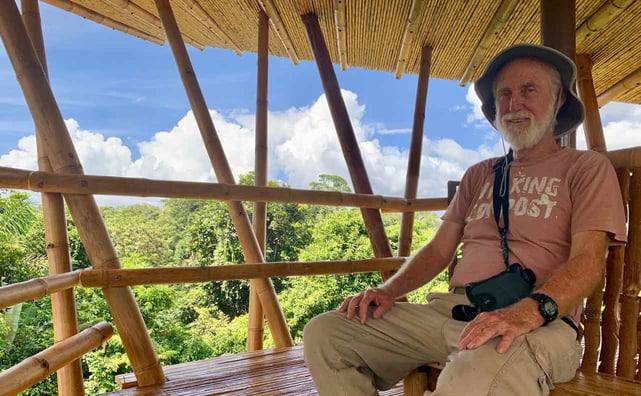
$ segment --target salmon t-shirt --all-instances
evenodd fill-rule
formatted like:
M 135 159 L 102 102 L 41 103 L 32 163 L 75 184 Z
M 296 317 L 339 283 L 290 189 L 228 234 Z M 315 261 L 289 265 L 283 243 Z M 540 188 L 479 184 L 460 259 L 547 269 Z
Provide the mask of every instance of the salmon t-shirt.
M 542 284 L 569 258 L 572 235 L 578 232 L 592 230 L 608 232 L 614 241 L 625 242 L 626 236 L 625 216 L 619 186 L 614 168 L 606 157 L 594 151 L 581 151 L 570 148 L 561 148 L 555 152 L 531 161 L 515 159 L 511 164 L 509 190 L 509 219 L 508 242 L 510 263 L 517 262 L 535 272 L 538 286 Z M 450 283 L 450 287 L 461 286 L 491 277 L 506 269 L 501 252 L 499 235 L 494 217 L 493 196 L 494 173 L 492 167 L 498 158 L 492 158 L 481 162 L 469 168 L 463 177 L 458 190 L 442 219 L 464 226 L 462 252 L 462 259 L 457 263 Z M 569 314 L 579 319 L 581 306 Z

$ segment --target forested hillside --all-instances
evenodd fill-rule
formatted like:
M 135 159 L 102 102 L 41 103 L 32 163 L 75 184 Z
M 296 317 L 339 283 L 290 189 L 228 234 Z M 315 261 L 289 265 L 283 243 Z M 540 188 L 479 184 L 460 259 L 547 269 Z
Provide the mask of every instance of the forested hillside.
M 162 207 L 139 205 L 121 208 L 106 207 L 101 210 L 124 268 L 218 265 L 243 263 L 242 252 L 224 203 L 195 200 L 170 199 L 163 201 Z M 245 350 L 249 281 L 226 281 L 211 283 L 144 286 L 133 287 L 133 291 L 163 365 L 202 359 Z M 267 218 L 267 261 L 331 260 L 369 258 L 373 255 L 359 210 L 294 204 L 269 203 Z M 4 191 L 0 198 L 0 280 L 3 284 L 19 282 L 48 274 L 41 209 L 30 204 L 25 193 Z M 344 297 L 381 282 L 379 274 L 366 273 L 338 276 L 293 277 L 273 279 L 281 303 L 295 341 L 300 343 L 303 326 L 314 315 L 336 307 Z M 0 311 L 0 371 L 52 345 L 53 337 L 50 300 L 43 298 Z M 115 389 L 114 375 L 132 371 L 117 334 L 102 347 L 86 355 L 82 361 L 87 393 L 92 394 Z M 100 290 L 77 288 L 75 293 L 80 331 L 101 321 L 113 322 Z M 424 213 L 416 216 L 413 239 L 415 251 L 431 238 L 440 220 L 434 214 Z M 88 268 L 90 264 L 72 220 L 68 215 L 69 239 L 73 269 Z M 348 184 L 338 176 L 322 175 L 310 184 L 311 189 L 349 191 Z M 392 247 L 396 249 L 400 223 L 400 214 L 385 214 L 383 218 Z M 27 395 L 51 395 L 56 393 L 55 375 L 22 394 Z M 447 287 L 443 275 L 427 287 L 443 290 Z M 411 301 L 421 302 L 426 292 L 424 288 L 412 294 Z M 253 184 L 253 174 L 241 176 L 241 184 Z M 265 347 L 273 345 L 266 325 Z M 251 217 L 252 204 L 246 204 L 247 210 Z

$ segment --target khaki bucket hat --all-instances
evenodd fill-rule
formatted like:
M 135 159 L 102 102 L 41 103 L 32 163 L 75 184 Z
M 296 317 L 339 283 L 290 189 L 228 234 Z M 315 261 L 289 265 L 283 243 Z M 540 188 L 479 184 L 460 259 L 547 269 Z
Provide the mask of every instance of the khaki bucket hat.
M 576 77 L 576 67 L 573 61 L 562 53 L 549 47 L 530 44 L 519 44 L 510 47 L 497 54 L 490 62 L 482 75 L 475 83 L 475 90 L 482 103 L 482 111 L 490 123 L 494 125 L 496 112 L 493 83 L 497 75 L 506 64 L 513 60 L 520 58 L 531 58 L 540 60 L 556 68 L 560 75 L 562 85 L 566 95 L 566 101 L 557 114 L 557 124 L 554 131 L 554 136 L 558 138 L 575 129 L 584 120 L 584 106 L 572 90 Z

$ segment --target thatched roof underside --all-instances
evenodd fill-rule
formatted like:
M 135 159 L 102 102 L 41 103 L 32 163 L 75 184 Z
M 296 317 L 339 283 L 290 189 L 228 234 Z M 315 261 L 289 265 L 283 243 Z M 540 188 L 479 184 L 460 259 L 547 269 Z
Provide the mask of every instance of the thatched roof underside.
M 276 11 L 279 21 L 272 17 L 270 32 L 269 50 L 271 55 L 303 60 L 312 60 L 312 54 L 300 16 L 307 13 L 315 13 L 318 17 L 333 62 L 340 65 L 336 11 L 343 3 L 345 19 L 346 66 L 395 72 L 414 2 L 410 0 L 170 0 L 186 42 L 199 47 L 225 48 L 239 52 L 257 51 L 258 13 L 265 7 L 269 16 Z M 461 79 L 483 35 L 500 5 L 502 0 L 469 1 L 465 0 L 424 0 L 424 7 L 416 23 L 416 30 L 406 42 L 407 62 L 403 72 L 417 74 L 422 45 L 433 46 L 432 65 L 432 77 L 453 80 Z M 615 18 L 577 45 L 577 53 L 588 54 L 594 63 L 593 73 L 597 96 L 641 68 L 641 0 L 633 2 Z M 48 3 L 70 10 L 70 5 L 80 6 L 95 12 L 99 19 L 103 16 L 132 29 L 127 32 L 139 36 L 140 32 L 164 41 L 164 35 L 153 0 L 43 0 Z M 491 57 L 503 48 L 517 42 L 540 43 L 539 0 L 518 0 L 506 24 L 494 38 L 471 79 L 475 79 Z M 606 3 L 630 3 L 630 0 L 576 0 L 576 25 L 577 29 Z M 641 104 L 641 82 L 617 96 L 614 100 Z M 284 28 L 284 35 L 276 34 L 276 24 Z M 290 42 L 294 53 L 290 54 L 286 49 Z

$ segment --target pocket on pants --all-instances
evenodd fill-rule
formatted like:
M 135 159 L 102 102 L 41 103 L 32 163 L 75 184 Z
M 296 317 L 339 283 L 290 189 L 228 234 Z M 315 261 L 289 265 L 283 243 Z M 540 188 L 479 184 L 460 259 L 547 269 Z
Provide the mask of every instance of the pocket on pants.
M 536 361 L 544 372 L 546 376 L 545 380 L 550 389 L 554 388 L 553 383 L 569 382 L 576 375 L 576 371 L 579 367 L 582 350 L 581 346 L 576 340 L 576 335 L 575 331 L 561 320 L 557 320 L 526 335 L 525 339 Z

